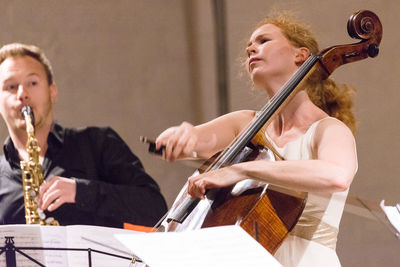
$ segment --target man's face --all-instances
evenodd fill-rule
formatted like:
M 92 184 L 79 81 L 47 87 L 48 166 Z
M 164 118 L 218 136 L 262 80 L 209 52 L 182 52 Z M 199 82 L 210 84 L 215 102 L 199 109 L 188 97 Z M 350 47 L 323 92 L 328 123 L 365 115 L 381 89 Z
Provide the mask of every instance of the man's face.
M 26 105 L 31 106 L 35 117 L 35 127 L 40 128 L 41 126 L 51 124 L 53 120 L 52 105 L 55 101 L 57 93 L 57 89 L 55 84 L 49 85 L 47 79 L 45 70 L 42 64 L 34 58 L 27 56 L 21 57 L 9 57 L 0 64 L 0 112 L 7 125 L 9 131 L 21 130 L 25 130 L 25 122 L 21 112 L 21 108 Z

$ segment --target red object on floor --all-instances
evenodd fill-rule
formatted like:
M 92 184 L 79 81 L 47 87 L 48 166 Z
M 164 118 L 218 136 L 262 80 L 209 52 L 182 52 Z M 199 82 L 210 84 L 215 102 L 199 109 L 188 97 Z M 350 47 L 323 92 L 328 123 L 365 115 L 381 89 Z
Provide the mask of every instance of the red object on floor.
M 157 229 L 150 227 L 138 225 L 131 224 L 129 223 L 125 223 L 124 221 L 124 225 L 123 228 L 125 229 L 137 231 L 144 232 L 157 232 Z

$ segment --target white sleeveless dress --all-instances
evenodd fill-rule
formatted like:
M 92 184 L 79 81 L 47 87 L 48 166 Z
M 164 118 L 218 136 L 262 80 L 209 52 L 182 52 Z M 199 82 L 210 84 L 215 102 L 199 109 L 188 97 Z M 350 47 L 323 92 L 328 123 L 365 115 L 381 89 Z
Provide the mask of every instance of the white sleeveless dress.
M 331 193 L 308 193 L 308 199 L 304 210 L 298 222 L 292 231 L 282 244 L 275 254 L 276 259 L 285 267 L 340 267 L 341 265 L 336 253 L 335 249 L 337 238 L 338 229 L 348 192 L 348 190 L 344 192 Z M 305 134 L 297 139 L 288 143 L 282 148 L 277 147 L 267 135 L 267 138 L 280 154 L 287 160 L 303 160 L 312 159 L 312 152 L 311 150 L 313 135 L 317 126 L 322 120 L 312 124 Z M 335 119 L 330 117 L 322 119 Z
M 348 191 L 330 194 L 328 193 L 308 193 L 308 199 L 304 210 L 297 224 L 274 255 L 277 260 L 285 267 L 341 267 L 340 263 L 335 251 L 338 229 Z M 266 136 L 269 141 L 286 160 L 303 160 L 312 159 L 312 153 L 311 149 L 313 134 L 320 120 L 311 125 L 305 134 L 294 141 L 290 142 L 282 148 L 277 147 L 270 138 Z M 196 213 L 192 212 L 182 224 L 183 228 L 187 230 L 201 228 L 202 223 L 212 204 L 207 198 L 198 203 L 198 209 Z M 247 189 L 266 184 L 262 182 L 250 179 L 246 179 L 236 184 L 232 191 L 233 194 L 239 194 Z M 186 192 L 187 183 L 182 189 L 173 205 L 174 208 L 178 201 Z M 270 150 L 266 159 L 273 160 L 273 156 Z M 164 221 L 163 226 L 168 230 L 168 224 Z M 328 116 L 326 119 L 335 119 Z M 173 231 L 180 231 L 179 228 Z M 199 174 L 195 172 L 194 176 Z

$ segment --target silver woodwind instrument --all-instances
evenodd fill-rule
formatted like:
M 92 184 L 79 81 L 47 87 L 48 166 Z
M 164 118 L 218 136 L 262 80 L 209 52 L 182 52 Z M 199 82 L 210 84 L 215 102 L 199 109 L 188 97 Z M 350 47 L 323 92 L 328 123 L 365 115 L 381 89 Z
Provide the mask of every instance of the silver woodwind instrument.
M 21 111 L 26 123 L 26 130 L 28 137 L 26 148 L 28 155 L 28 161 L 20 161 L 20 165 L 22 172 L 23 189 L 24 197 L 25 212 L 26 224 L 55 225 L 59 225 L 59 222 L 50 217 L 46 218 L 44 211 L 39 208 L 38 198 L 40 186 L 43 183 L 44 179 L 41 165 L 39 161 L 40 147 L 34 133 L 34 117 L 32 108 L 28 106 L 24 106 Z

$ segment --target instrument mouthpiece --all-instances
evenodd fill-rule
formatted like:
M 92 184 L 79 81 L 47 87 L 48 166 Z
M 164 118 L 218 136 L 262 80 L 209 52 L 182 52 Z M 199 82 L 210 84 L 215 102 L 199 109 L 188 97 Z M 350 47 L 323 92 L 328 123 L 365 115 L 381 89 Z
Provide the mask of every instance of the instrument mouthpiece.
M 21 110 L 21 112 L 24 118 L 28 116 L 30 117 L 33 125 L 34 125 L 34 115 L 31 107 L 29 106 L 23 106 Z

